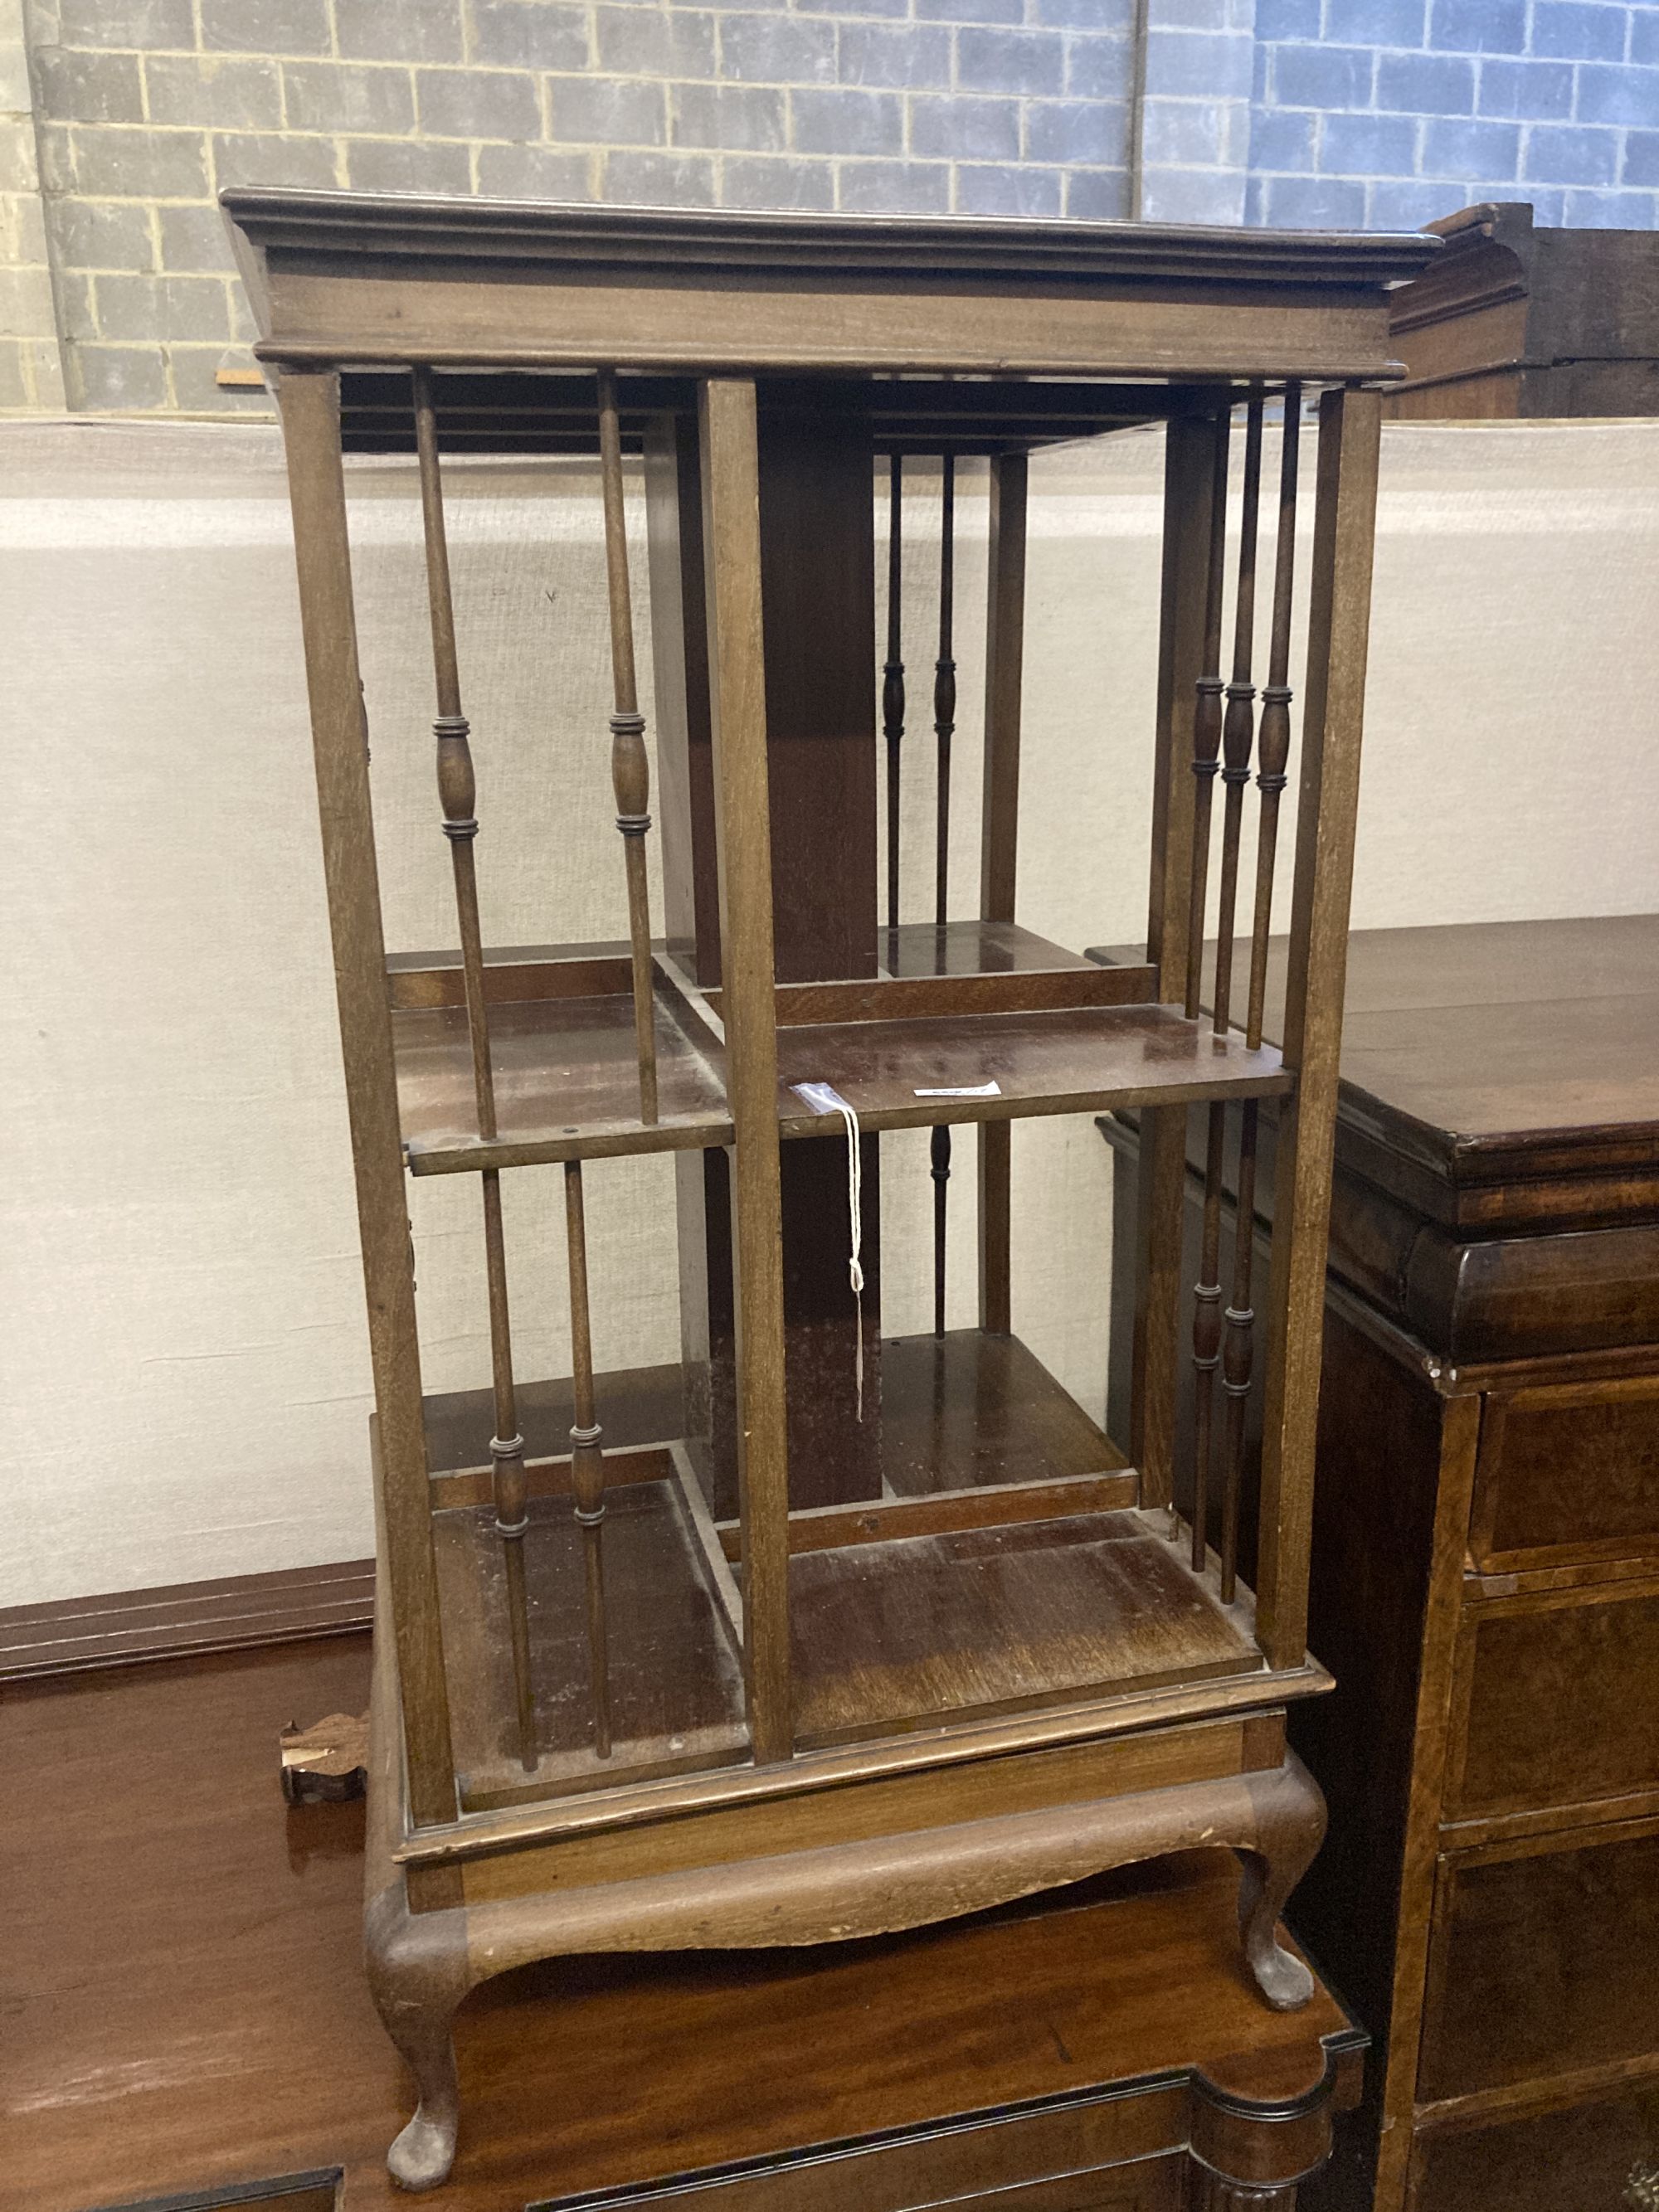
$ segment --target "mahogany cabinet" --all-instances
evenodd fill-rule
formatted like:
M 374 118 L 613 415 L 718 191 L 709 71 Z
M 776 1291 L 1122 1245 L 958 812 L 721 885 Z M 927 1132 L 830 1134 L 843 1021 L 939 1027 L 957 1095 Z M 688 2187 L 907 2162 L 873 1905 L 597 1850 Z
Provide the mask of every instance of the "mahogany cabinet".
M 1533 208 L 1523 202 L 1471 205 L 1425 228 L 1445 240 L 1445 252 L 1394 297 L 1390 327 L 1407 376 L 1384 402 L 1392 418 L 1436 420 L 1644 416 L 1659 412 L 1659 234 L 1651 230 L 1554 228 L 1535 225 Z
M 1295 1715 L 1291 1732 L 1330 1802 L 1330 1837 L 1296 1899 L 1295 1925 L 1380 2043 L 1363 2110 L 1303 2203 L 1350 2212 L 1482 2212 L 1528 2201 L 1564 2209 L 1659 2202 L 1659 916 L 1358 933 L 1351 941 L 1332 1219 L 1313 1543 L 1310 1636 L 1338 1680 L 1334 1696 Z M 1134 1186 L 1133 1138 L 1113 1124 L 1125 1204 Z M 1274 1208 L 1269 1144 L 1258 1187 L 1258 1235 Z M 1197 1132 L 1189 1156 L 1189 1252 L 1197 1238 Z

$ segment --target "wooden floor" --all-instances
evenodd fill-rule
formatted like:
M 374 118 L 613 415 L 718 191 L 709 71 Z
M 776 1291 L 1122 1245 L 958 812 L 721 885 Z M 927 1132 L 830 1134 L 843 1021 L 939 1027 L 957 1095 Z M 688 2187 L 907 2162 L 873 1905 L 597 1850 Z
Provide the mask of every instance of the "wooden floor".
M 347 2169 L 346 2212 L 409 2205 L 384 2176 L 384 2148 L 410 2109 L 403 2070 L 380 2033 L 359 1970 L 361 1806 L 284 1810 L 276 1780 L 276 1734 L 285 1722 L 362 1708 L 369 1677 L 367 1640 L 343 1638 L 22 1686 L 0 1706 L 0 1770 L 7 1778 L 0 1982 L 0 2199 L 10 2212 L 61 2212 L 337 2165 Z M 1065 1893 L 1064 1899 L 901 1938 L 814 1952 L 592 1960 L 511 1976 L 480 1991 L 464 2010 L 458 2035 L 465 2113 L 459 2158 L 442 2212 L 515 2212 L 532 2200 L 1079 2087 L 1199 2061 L 1261 2097 L 1304 2093 L 1321 2071 L 1318 2037 L 1343 2025 L 1323 1991 L 1301 2015 L 1267 2014 L 1242 1978 L 1231 1919 L 1237 1875 L 1228 1854 L 1205 1854 Z

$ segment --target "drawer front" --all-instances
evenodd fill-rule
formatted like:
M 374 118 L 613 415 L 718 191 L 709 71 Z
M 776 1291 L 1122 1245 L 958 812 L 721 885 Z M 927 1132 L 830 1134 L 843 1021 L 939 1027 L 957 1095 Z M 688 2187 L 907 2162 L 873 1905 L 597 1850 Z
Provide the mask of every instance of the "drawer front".
M 1512 1571 L 1534 1566 L 1659 1554 L 1659 1376 L 1589 1384 L 1557 1386 L 1490 1394 L 1484 1403 L 1471 1524 L 1471 1554 L 1482 1571 Z
M 1446 1816 L 1453 1820 L 1588 1803 L 1659 1787 L 1659 1588 L 1646 1583 L 1604 1584 L 1549 1597 L 1511 1598 L 1469 1607 L 1462 1628 L 1457 1670 L 1458 1723 L 1446 1792 Z
M 1415 2212 L 1521 2212 L 1521 2208 L 1548 2206 L 1548 2212 L 1648 2212 L 1659 2206 L 1659 2086 L 1644 2086 L 1595 2103 L 1580 2103 L 1543 2117 L 1430 2137 L 1419 2153 L 1420 2182 L 1413 2200 Z
M 1659 2056 L 1659 1822 L 1648 1821 L 1526 1844 L 1490 1847 L 1442 1858 L 1437 1875 L 1418 2095 L 1420 2103 L 1569 2075 L 1577 2070 Z

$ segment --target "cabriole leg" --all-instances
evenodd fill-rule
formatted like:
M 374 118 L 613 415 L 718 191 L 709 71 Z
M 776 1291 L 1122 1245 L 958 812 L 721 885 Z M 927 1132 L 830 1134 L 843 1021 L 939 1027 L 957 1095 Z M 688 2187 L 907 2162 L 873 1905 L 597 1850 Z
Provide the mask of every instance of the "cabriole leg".
M 1286 1901 L 1317 1852 L 1326 1826 L 1326 1807 L 1317 1784 L 1292 1755 L 1279 1769 L 1245 1778 L 1256 1820 L 1255 1844 L 1239 1848 L 1243 1868 L 1239 1901 L 1240 1930 L 1249 1968 L 1268 2004 L 1277 2010 L 1296 2009 L 1306 2002 L 1313 1992 L 1313 1978 L 1305 1965 L 1279 1944 L 1276 1930 Z
M 370 1990 L 385 2029 L 415 2075 L 418 2100 L 415 2114 L 396 2138 L 387 2154 L 387 2168 L 396 2184 L 413 2192 L 435 2188 L 448 2178 L 455 2155 L 459 2120 L 459 2086 L 453 2039 L 453 2015 L 467 1990 L 464 1914 L 457 1911 L 415 1915 L 409 1911 L 398 1881 L 380 1894 L 365 1918 Z

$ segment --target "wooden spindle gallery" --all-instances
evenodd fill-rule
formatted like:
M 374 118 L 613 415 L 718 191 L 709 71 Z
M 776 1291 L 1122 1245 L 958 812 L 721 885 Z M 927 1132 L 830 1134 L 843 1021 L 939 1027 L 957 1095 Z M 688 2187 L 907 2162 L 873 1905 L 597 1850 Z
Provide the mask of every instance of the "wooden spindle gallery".
M 313 744 L 368 1305 L 380 1559 L 367 1913 L 371 1986 L 421 2099 L 389 2161 L 409 2188 L 444 2179 L 461 2120 L 450 2019 L 479 1980 L 562 1953 L 815 1943 L 918 1927 L 1201 1843 L 1242 1856 L 1240 1963 L 1267 2008 L 1296 2008 L 1314 1986 L 1277 1923 L 1322 1832 L 1320 1793 L 1285 1747 L 1286 1708 L 1330 1686 L 1305 1635 L 1323 1272 L 1389 291 L 1437 250 L 1431 238 L 690 213 L 238 191 L 224 200 L 277 387 L 289 459 Z M 481 934 L 476 835 L 512 732 L 489 728 L 475 770 L 461 691 L 442 458 L 494 449 L 594 458 L 611 653 L 611 789 L 594 750 L 590 823 L 547 823 L 546 842 L 623 835 L 627 943 L 494 949 Z M 1053 943 L 1018 918 L 1021 766 L 1066 738 L 1024 695 L 1034 453 L 1151 426 L 1165 452 L 1156 696 L 1121 698 L 1086 740 L 1152 789 L 1145 945 L 1109 959 Z M 378 887 L 347 520 L 352 452 L 413 454 L 423 516 L 442 823 L 453 858 L 459 951 L 387 949 Z M 1139 1116 L 1140 1197 L 1097 1240 L 1134 1255 L 1112 1334 L 1132 1379 L 1114 1429 L 1062 1388 L 1022 1335 L 1013 1127 L 1030 1116 Z M 410 1178 L 464 1176 L 482 1193 L 490 1387 L 439 1400 L 422 1387 L 410 1226 Z M 595 1371 L 611 1277 L 598 1189 L 614 1164 L 659 1156 L 678 1241 L 680 1360 Z M 562 1177 L 569 1375 L 514 1376 L 502 1180 L 536 1187 Z M 932 1328 L 883 1318 L 884 1139 L 930 1131 Z M 934 869 L 901 878 L 905 620 L 934 629 Z M 1259 1104 L 1276 1103 L 1276 1220 L 1265 1285 L 1223 1218 L 1223 1170 L 1237 1144 L 1238 1220 L 1251 1224 Z M 977 1200 L 977 1320 L 945 1325 L 946 1201 Z M 1237 2200 L 1285 2204 L 1328 2115 L 1226 2179 Z M 952 747 L 979 751 L 978 880 L 951 876 Z M 627 511 L 643 492 L 653 708 L 647 731 L 637 679 Z M 1258 507 L 1276 444 L 1279 492 L 1265 684 L 1256 694 Z M 1304 404 L 1318 413 L 1311 547 L 1297 573 L 1297 437 Z M 1204 1134 L 1197 1280 L 1181 1243 L 1188 1118 Z M 1262 1041 L 1263 972 L 1275 925 L 1287 967 L 1283 1048 Z M 1273 899 L 1279 806 L 1295 759 L 1295 860 Z M 938 599 L 916 537 L 939 489 Z M 406 738 L 369 690 L 375 764 Z M 1079 884 L 1098 863 L 1083 817 L 1063 858 Z M 1245 1409 L 1261 1406 L 1261 1480 L 1244 1480 Z M 1298 711 L 1289 684 L 1293 615 L 1308 632 Z M 983 638 L 983 714 L 956 692 Z M 983 630 L 956 584 L 984 558 Z M 1190 1360 L 1197 1424 L 1176 1414 Z

